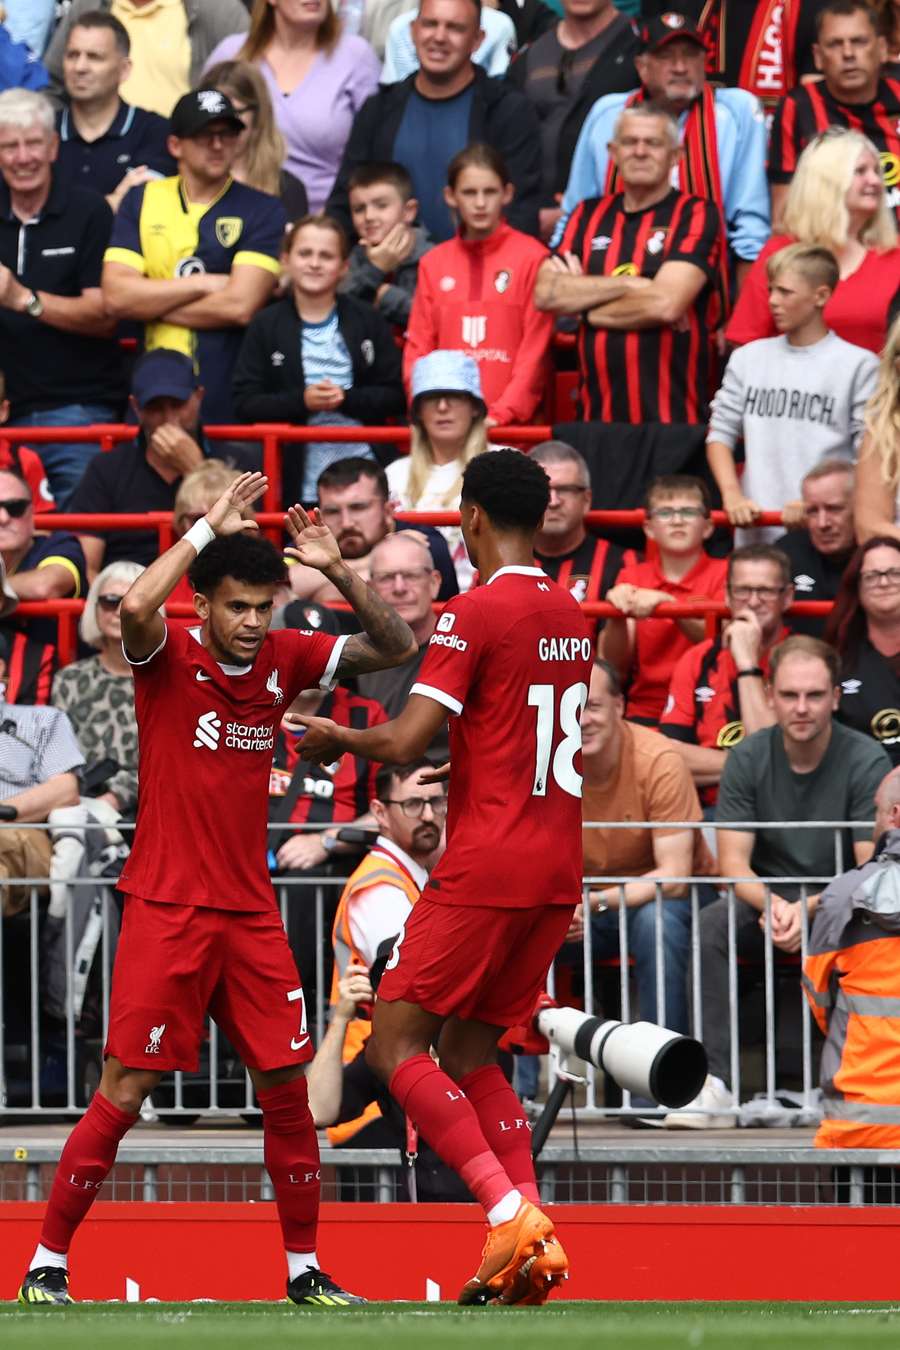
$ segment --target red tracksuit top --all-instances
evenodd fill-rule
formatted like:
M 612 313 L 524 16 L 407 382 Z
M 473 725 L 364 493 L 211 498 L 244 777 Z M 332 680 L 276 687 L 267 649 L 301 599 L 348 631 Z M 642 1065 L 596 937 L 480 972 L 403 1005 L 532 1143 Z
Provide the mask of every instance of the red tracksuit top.
M 458 236 L 433 248 L 420 260 L 417 284 L 408 326 L 404 356 L 404 378 L 408 392 L 413 362 L 436 349 L 461 350 L 474 357 L 479 365 L 483 392 L 489 415 L 500 424 L 527 423 L 537 410 L 546 386 L 549 346 L 553 330 L 553 316 L 537 311 L 533 302 L 536 273 L 549 253 L 542 243 L 503 222 L 487 240 L 467 241 Z

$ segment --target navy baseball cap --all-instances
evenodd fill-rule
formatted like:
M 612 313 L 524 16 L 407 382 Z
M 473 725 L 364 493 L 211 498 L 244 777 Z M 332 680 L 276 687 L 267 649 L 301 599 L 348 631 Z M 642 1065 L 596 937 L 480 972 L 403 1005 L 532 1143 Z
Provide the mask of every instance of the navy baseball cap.
M 243 131 L 243 125 L 228 97 L 216 89 L 202 89 L 191 91 L 178 100 L 171 114 L 169 130 L 172 135 L 181 138 L 189 138 L 197 135 L 213 122 L 224 122 L 232 125 L 237 132 Z
M 656 52 L 672 41 L 681 40 L 692 41 L 701 47 L 705 47 L 704 39 L 692 21 L 682 14 L 670 11 L 648 20 L 639 28 L 639 38 L 642 51 Z
M 187 401 L 200 385 L 191 359 L 182 353 L 170 349 L 160 348 L 144 354 L 135 365 L 132 377 L 132 392 L 138 407 L 142 408 L 153 399 L 163 397 Z

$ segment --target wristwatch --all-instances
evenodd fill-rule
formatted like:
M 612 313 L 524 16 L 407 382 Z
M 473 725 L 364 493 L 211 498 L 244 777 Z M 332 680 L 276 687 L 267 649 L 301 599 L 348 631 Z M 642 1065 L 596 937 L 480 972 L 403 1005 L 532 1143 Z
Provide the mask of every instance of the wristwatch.
M 33 318 L 37 319 L 41 317 L 44 311 L 44 307 L 43 303 L 35 291 L 31 291 L 29 297 L 24 306 L 24 313 Z
M 327 832 L 323 832 L 320 837 L 321 846 L 327 855 L 330 855 L 336 848 L 339 841 L 336 834 L 332 834 Z

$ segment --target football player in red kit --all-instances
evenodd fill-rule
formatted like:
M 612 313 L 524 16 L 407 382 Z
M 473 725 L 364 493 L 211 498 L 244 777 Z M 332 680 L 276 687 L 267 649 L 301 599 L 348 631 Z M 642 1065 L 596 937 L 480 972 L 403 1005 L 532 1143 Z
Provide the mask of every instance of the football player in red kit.
M 433 1149 L 455 1169 L 485 1209 L 489 1230 L 480 1268 L 460 1293 L 460 1303 L 540 1303 L 567 1275 L 567 1261 L 549 1219 L 541 1212 L 524 1111 L 497 1064 L 496 1044 L 506 1028 L 529 1016 L 582 890 L 580 715 L 586 701 L 593 653 L 587 626 L 576 601 L 533 564 L 533 540 L 550 498 L 545 470 L 515 450 L 500 450 L 471 460 L 463 476 L 461 520 L 466 547 L 483 585 L 450 601 L 441 615 L 407 705 L 394 721 L 358 732 L 315 717 L 295 718 L 307 727 L 300 754 L 316 762 L 329 762 L 345 751 L 387 762 L 407 762 L 421 754 L 449 713 L 451 762 L 447 846 L 394 948 L 381 983 L 366 1057 Z M 441 1067 L 429 1055 L 436 1044 Z
M 117 1148 L 163 1071 L 196 1069 L 207 1010 L 248 1064 L 262 1112 L 265 1162 L 273 1184 L 288 1262 L 288 1297 L 295 1302 L 328 1309 L 364 1301 L 346 1292 L 319 1268 L 315 1248 L 320 1186 L 317 1142 L 302 1066 L 313 1057 L 303 993 L 265 866 L 268 789 L 275 731 L 298 692 L 361 672 L 398 665 L 416 652 L 408 625 L 345 565 L 331 532 L 297 507 L 285 519 L 296 559 L 321 571 L 351 604 L 365 632 L 345 639 L 291 629 L 269 634 L 274 590 L 286 575 L 282 554 L 241 514 L 267 487 L 262 474 L 239 476 L 203 519 L 137 579 L 121 603 L 123 646 L 133 669 L 140 750 L 138 813 L 133 847 L 118 884 L 126 899 L 114 969 L 104 1070 L 98 1090 L 64 1147 L 51 1192 L 38 1247 L 19 1293 L 20 1302 L 39 1307 L 69 1302 L 67 1248 L 115 1160 Z M 194 589 L 199 628 L 187 630 L 160 617 L 160 608 L 186 571 Z

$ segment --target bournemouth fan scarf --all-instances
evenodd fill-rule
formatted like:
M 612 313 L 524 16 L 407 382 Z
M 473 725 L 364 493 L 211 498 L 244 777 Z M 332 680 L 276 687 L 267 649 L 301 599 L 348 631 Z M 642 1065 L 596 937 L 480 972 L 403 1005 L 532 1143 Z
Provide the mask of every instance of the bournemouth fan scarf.
M 728 301 L 729 293 L 728 254 L 723 197 L 718 154 L 714 89 L 706 84 L 699 98 L 695 100 L 687 115 L 682 142 L 683 152 L 678 165 L 678 186 L 682 192 L 705 198 L 715 203 L 719 212 L 724 246 L 720 252 L 720 276 L 719 289 L 723 321 L 730 308 Z M 622 186 L 617 171 L 611 159 L 608 165 L 604 195 L 620 191 Z M 646 95 L 642 88 L 627 98 L 626 108 L 645 101 Z
M 797 29 L 803 0 L 713 0 L 705 0 L 697 27 L 706 42 L 708 75 L 751 92 L 770 107 L 796 83 L 798 76 L 796 59 Z

